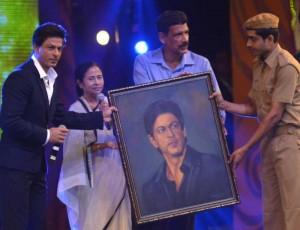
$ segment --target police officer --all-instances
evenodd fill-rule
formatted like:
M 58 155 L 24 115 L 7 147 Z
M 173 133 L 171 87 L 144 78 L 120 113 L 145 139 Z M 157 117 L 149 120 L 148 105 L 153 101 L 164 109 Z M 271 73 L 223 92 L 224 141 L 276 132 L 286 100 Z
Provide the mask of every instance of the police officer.
M 279 34 L 278 28 L 279 18 L 273 14 L 267 13 L 261 13 L 249 19 L 244 23 L 244 27 L 247 38 L 247 46 L 255 57 L 254 61 L 252 86 L 248 94 L 249 102 L 242 104 L 238 104 L 225 101 L 221 95 L 216 93 L 211 96 L 216 97 L 220 108 L 238 115 L 258 117 L 260 122 L 259 126 L 246 144 L 234 151 L 231 157 L 231 161 L 233 168 L 237 167 L 239 163 L 247 153 L 256 143 L 260 142 L 262 158 L 261 165 L 261 173 L 263 196 L 263 221 L 265 230 L 292 230 L 299 229 L 300 223 L 300 121 L 300 87 L 299 78 L 300 66 L 297 60 L 287 51 L 281 48 L 278 42 Z

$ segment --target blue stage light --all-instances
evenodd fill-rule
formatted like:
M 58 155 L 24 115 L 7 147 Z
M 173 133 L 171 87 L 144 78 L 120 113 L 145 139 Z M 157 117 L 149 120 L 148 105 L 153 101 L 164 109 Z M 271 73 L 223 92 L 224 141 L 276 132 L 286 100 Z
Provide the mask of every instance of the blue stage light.
M 144 53 L 148 51 L 148 46 L 146 42 L 144 41 L 140 41 L 136 43 L 135 48 L 136 53 L 140 54 Z

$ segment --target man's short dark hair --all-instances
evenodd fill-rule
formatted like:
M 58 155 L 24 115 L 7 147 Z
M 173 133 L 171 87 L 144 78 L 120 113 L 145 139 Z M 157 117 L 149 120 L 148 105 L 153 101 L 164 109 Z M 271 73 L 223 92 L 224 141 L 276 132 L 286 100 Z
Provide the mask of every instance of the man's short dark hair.
M 173 25 L 182 25 L 186 23 L 188 23 L 188 21 L 187 17 L 185 13 L 181 11 L 164 11 L 159 17 L 157 23 L 157 28 L 158 32 L 161 32 L 165 34 L 168 34 L 169 30 L 169 27 Z
M 268 28 L 266 29 L 255 29 L 257 35 L 261 36 L 263 39 L 264 41 L 268 36 L 272 35 L 274 38 L 274 43 L 276 43 L 278 41 L 279 37 L 279 32 L 278 28 Z
M 58 37 L 63 39 L 63 45 L 65 45 L 67 40 L 67 33 L 64 27 L 55 23 L 51 22 L 48 22 L 41 25 L 34 31 L 32 39 L 32 43 L 33 45 L 37 45 L 39 48 L 44 43 L 47 38 L 54 37 Z
M 153 126 L 158 116 L 162 114 L 169 113 L 173 114 L 179 121 L 182 128 L 184 127 L 184 119 L 181 111 L 178 105 L 174 102 L 170 100 L 159 100 L 150 104 L 145 111 L 144 116 L 144 122 L 146 133 L 153 136 Z

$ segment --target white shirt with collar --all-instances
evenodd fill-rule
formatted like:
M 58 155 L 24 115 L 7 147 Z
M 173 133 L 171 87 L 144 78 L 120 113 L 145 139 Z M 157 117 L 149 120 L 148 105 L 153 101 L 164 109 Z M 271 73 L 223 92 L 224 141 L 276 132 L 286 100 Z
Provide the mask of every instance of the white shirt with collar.
M 47 92 L 49 104 L 50 106 L 52 96 L 53 94 L 53 89 L 54 83 L 57 77 L 57 74 L 55 70 L 51 67 L 47 72 L 47 74 L 45 71 L 35 56 L 36 55 L 32 55 L 31 57 L 34 63 L 34 64 L 38 71 L 40 76 L 40 78 L 44 80 L 45 86 Z M 50 132 L 48 128 L 47 131 L 47 137 L 45 143 L 42 145 L 46 145 L 48 142 L 50 138 Z
M 45 70 L 42 67 L 41 65 L 34 55 L 31 56 L 33 57 L 31 57 L 34 63 L 34 64 L 38 71 L 41 79 L 45 80 L 44 81 L 47 93 L 49 102 L 49 104 L 51 103 L 51 99 L 53 92 L 53 88 L 56 77 L 57 79 L 57 74 L 55 70 L 51 67 L 46 74 Z

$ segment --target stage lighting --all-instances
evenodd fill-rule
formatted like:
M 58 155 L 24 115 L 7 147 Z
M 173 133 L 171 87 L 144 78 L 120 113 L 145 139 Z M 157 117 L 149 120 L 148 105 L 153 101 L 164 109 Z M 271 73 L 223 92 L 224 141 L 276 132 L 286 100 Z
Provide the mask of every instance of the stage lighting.
M 146 42 L 144 41 L 140 41 L 136 43 L 135 48 L 136 53 L 140 54 L 144 53 L 148 51 L 148 46 Z
M 107 45 L 109 41 L 110 37 L 107 31 L 102 30 L 98 32 L 96 36 L 96 39 L 99 44 L 105 46 L 103 45 Z

